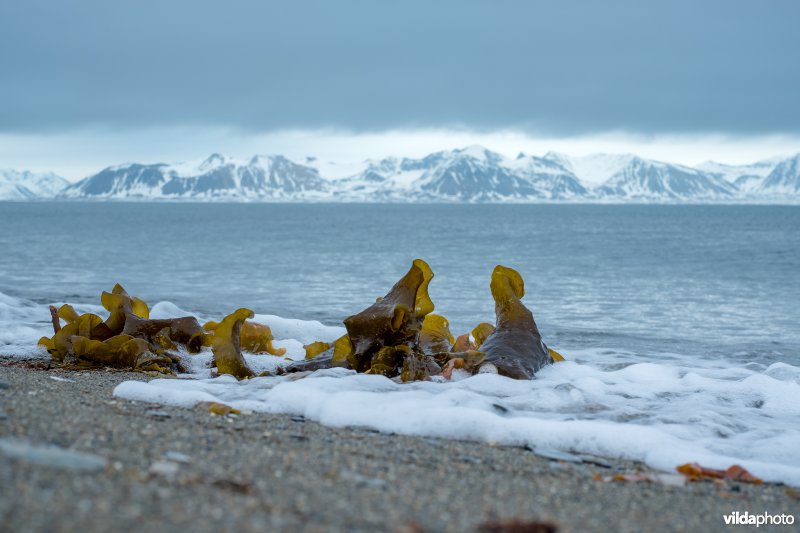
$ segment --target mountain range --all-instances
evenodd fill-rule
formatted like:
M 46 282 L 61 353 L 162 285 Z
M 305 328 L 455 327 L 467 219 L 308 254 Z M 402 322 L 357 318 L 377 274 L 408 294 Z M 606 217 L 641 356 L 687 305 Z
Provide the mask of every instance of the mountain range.
M 413 202 L 492 202 L 721 203 L 800 203 L 800 154 L 787 158 L 778 158 L 737 166 L 709 162 L 693 167 L 642 158 L 632 154 L 618 155 L 601 154 L 584 157 L 575 157 L 553 152 L 540 157 L 521 153 L 513 159 L 479 146 L 467 148 L 435 152 L 421 158 L 390 157 L 365 161 L 358 165 L 342 165 L 309 157 L 298 163 L 280 155 L 256 156 L 242 161 L 215 153 L 199 163 L 147 164 L 134 163 L 109 167 L 78 182 L 70 183 L 55 175 L 8 171 L 0 173 L 0 199 L 108 199 L 131 200 Z

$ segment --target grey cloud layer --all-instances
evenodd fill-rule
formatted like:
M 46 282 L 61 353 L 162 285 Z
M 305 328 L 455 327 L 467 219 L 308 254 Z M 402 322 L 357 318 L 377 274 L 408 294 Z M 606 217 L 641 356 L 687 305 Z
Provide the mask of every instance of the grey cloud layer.
M 0 131 L 58 131 L 82 126 L 141 127 L 179 125 L 224 125 L 259 131 L 287 128 L 339 127 L 357 131 L 393 128 L 464 126 L 475 129 L 516 128 L 559 135 L 621 129 L 645 133 L 700 131 L 736 133 L 800 132 L 800 107 L 798 99 L 800 43 L 796 31 L 800 3 L 791 1 L 751 2 L 724 1 L 660 2 L 407 2 L 340 1 L 336 2 L 151 2 L 51 2 L 11 0 L 0 5 Z

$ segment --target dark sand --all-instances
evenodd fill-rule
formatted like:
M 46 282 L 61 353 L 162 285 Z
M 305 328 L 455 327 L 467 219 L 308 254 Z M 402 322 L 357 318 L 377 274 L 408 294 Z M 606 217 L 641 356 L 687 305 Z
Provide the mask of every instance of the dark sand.
M 524 449 L 465 442 L 381 434 L 361 429 L 330 429 L 300 418 L 260 414 L 220 417 L 199 409 L 186 410 L 113 399 L 112 388 L 122 380 L 152 378 L 138 373 L 49 369 L 0 357 L 0 440 L 7 448 L 0 452 L 0 531 L 32 531 L 296 531 L 469 531 L 488 521 L 516 519 L 550 521 L 562 531 L 726 531 L 722 516 L 732 511 L 791 513 L 800 518 L 798 494 L 784 486 L 702 482 L 679 487 L 647 482 L 602 482 L 593 477 L 649 470 L 631 462 L 611 461 L 611 468 L 553 462 Z M 47 466 L 25 450 L 30 445 L 50 444 L 100 456 L 108 466 L 78 471 L 80 464 Z M 774 530 L 791 531 L 794 526 L 773 526 Z

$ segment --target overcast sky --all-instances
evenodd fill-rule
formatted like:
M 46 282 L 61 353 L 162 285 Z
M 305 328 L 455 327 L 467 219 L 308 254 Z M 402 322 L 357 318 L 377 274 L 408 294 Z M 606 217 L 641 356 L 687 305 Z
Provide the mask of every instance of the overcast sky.
M 104 165 L 131 160 L 164 161 L 199 158 L 215 150 L 242 156 L 257 153 L 316 154 L 356 158 L 430 151 L 476 142 L 501 151 L 637 151 L 645 155 L 690 163 L 712 158 L 734 162 L 800 151 L 800 2 L 794 1 L 520 1 L 298 1 L 68 1 L 4 0 L 0 5 L 0 167 L 47 168 L 75 177 Z

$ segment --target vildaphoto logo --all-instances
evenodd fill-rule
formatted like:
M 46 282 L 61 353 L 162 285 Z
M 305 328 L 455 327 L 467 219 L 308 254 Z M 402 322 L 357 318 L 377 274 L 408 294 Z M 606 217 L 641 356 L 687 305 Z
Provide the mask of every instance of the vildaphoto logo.
M 731 513 L 723 516 L 724 521 L 726 525 L 754 525 L 758 527 L 761 525 L 792 525 L 795 521 L 794 515 L 790 514 L 771 514 L 766 512 L 758 514 L 752 514 L 746 511 L 742 512 L 735 511 Z

